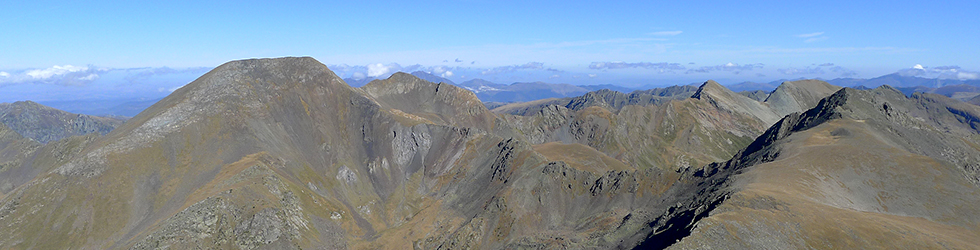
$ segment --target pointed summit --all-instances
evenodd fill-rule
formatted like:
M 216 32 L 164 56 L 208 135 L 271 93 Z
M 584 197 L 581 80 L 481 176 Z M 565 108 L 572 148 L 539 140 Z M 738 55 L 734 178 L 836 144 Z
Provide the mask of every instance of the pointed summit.
M 698 89 L 692 97 L 696 99 L 701 99 L 707 97 L 711 95 L 711 93 L 716 93 L 721 94 L 729 90 L 715 81 L 711 80 L 708 80 L 698 87 Z
M 753 116 L 767 124 L 773 124 L 781 118 L 773 112 L 769 107 L 764 104 L 740 94 L 733 92 L 727 88 L 712 80 L 708 80 L 699 87 L 692 98 L 709 102 L 721 109 L 731 112 L 742 112 Z
M 823 98 L 828 96 L 841 89 L 841 87 L 832 85 L 824 81 L 818 80 L 802 80 L 798 81 L 788 81 L 784 82 L 773 91 L 764 102 L 770 105 L 778 116 L 783 116 L 795 112 L 802 112 L 815 106 Z

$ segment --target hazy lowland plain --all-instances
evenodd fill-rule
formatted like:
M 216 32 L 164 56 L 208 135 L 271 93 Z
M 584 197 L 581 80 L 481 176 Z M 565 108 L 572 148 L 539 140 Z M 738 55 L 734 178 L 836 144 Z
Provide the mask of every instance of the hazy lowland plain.
M 661 249 L 800 249 L 912 248 L 917 249 L 980 249 L 980 100 L 968 87 L 926 88 L 848 88 L 817 80 L 786 81 L 769 90 L 735 92 L 710 79 L 697 86 L 676 86 L 628 92 L 585 89 L 581 95 L 506 103 L 480 99 L 478 82 L 457 85 L 423 80 L 431 75 L 398 73 L 353 87 L 312 57 L 240 60 L 224 63 L 129 119 L 72 114 L 28 101 L 0 105 L 0 249 Z M 871 80 L 886 83 L 895 79 L 884 77 Z

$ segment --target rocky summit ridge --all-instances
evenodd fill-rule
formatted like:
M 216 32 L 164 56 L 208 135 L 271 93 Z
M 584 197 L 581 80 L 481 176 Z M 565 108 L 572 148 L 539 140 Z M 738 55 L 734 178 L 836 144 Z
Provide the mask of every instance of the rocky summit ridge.
M 506 105 L 491 112 L 471 91 L 448 84 L 429 82 L 403 72 L 353 89 L 321 63 L 310 57 L 237 60 L 220 66 L 183 87 L 105 135 L 74 136 L 41 144 L 0 124 L 0 244 L 0 248 L 160 249 L 173 248 L 244 249 L 487 249 L 762 248 L 977 247 L 970 239 L 978 229 L 976 193 L 980 193 L 979 107 L 933 94 L 904 95 L 888 86 L 871 90 L 841 89 L 820 81 L 785 82 L 765 98 L 748 98 L 709 80 L 698 87 L 673 87 L 626 94 L 599 90 L 575 97 Z

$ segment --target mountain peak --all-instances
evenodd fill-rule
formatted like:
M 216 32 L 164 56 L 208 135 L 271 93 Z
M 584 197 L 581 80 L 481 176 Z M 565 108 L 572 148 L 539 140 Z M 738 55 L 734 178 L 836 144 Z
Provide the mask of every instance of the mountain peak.
M 750 98 L 734 92 L 712 80 L 708 80 L 700 86 L 696 92 L 691 97 L 695 99 L 706 101 L 719 108 L 733 112 L 741 112 L 749 114 L 755 117 L 767 125 L 775 123 L 780 117 L 775 114 L 771 109 L 764 104 Z
M 726 88 L 718 83 L 712 80 L 708 80 L 701 84 L 698 89 L 692 97 L 696 99 L 701 99 L 705 97 L 711 93 L 717 93 L 732 92 Z
M 252 59 L 232 61 L 223 64 L 177 90 L 145 110 L 118 128 L 118 135 L 126 138 L 117 138 L 115 149 L 126 149 L 136 147 L 141 147 L 198 122 L 211 120 L 215 117 L 225 117 L 230 119 L 224 120 L 237 126 L 246 119 L 268 117 L 274 116 L 276 112 L 297 106 L 306 108 L 295 109 L 307 111 L 324 109 L 325 105 L 306 105 L 312 101 L 328 103 L 332 106 L 337 106 L 355 91 L 324 65 L 311 57 L 284 57 L 280 58 Z
M 786 81 L 781 84 L 768 96 L 764 102 L 770 105 L 779 117 L 795 112 L 802 112 L 816 105 L 821 99 L 834 93 L 841 89 L 841 87 L 832 85 L 824 81 L 818 80 L 800 80 L 796 81 Z
M 179 89 L 158 103 L 173 105 L 182 101 L 189 101 L 204 105 L 213 104 L 208 101 L 221 100 L 225 103 L 230 102 L 240 103 L 250 107 L 258 106 L 271 96 L 275 96 L 278 92 L 293 88 L 305 88 L 318 89 L 322 92 L 340 89 L 352 89 L 322 63 L 310 57 L 283 57 L 279 58 L 247 59 L 228 62 L 217 67 L 194 81 Z
M 493 121 L 493 116 L 474 93 L 459 87 L 446 83 L 433 83 L 407 73 L 399 72 L 383 80 L 375 80 L 360 88 L 381 105 L 388 108 L 422 117 L 434 122 L 443 122 L 465 127 L 476 127 L 487 130 L 491 128 Z
M 421 71 L 415 71 L 410 74 L 412 75 L 425 80 L 428 81 L 435 83 L 447 83 L 455 85 L 456 83 L 446 78 L 435 75 L 427 72 Z

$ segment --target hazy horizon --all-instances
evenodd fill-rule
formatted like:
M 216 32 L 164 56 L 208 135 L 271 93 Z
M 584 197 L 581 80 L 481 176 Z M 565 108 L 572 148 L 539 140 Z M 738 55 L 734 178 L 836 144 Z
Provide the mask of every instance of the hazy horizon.
M 577 85 L 613 85 L 634 88 L 691 84 L 711 79 L 726 85 L 748 82 L 765 83 L 785 79 L 871 78 L 893 73 L 930 78 L 971 80 L 980 78 L 980 63 L 973 58 L 978 52 L 970 41 L 978 39 L 970 22 L 964 22 L 980 4 L 972 2 L 944 4 L 870 4 L 847 2 L 793 3 L 742 2 L 738 4 L 542 2 L 438 1 L 419 3 L 214 3 L 182 2 L 150 3 L 82 3 L 53 1 L 8 3 L 0 20 L 5 37 L 0 43 L 5 50 L 0 59 L 0 103 L 22 100 L 49 101 L 113 99 L 126 100 L 157 99 L 190 82 L 212 68 L 231 60 L 291 56 L 312 56 L 344 78 L 384 78 L 395 72 L 425 71 L 458 83 L 478 78 L 501 84 L 536 81 Z

